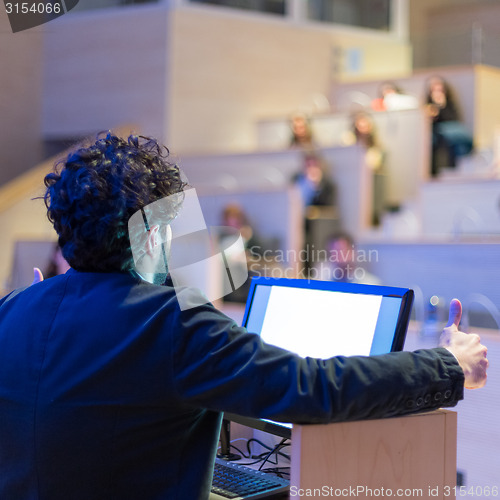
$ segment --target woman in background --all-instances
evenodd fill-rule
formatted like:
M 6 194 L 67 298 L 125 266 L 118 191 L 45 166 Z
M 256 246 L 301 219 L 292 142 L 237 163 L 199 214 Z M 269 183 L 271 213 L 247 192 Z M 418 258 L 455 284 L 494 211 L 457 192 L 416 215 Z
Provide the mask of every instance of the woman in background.
M 357 112 L 352 119 L 351 130 L 344 135 L 344 143 L 348 145 L 357 144 L 363 146 L 366 150 L 366 155 L 365 159 L 367 166 L 373 171 L 373 194 L 372 217 L 372 224 L 375 226 L 379 225 L 385 209 L 386 187 L 385 189 L 386 178 L 384 164 L 385 154 L 378 141 L 376 131 L 375 125 L 371 116 L 365 112 Z
M 291 130 L 291 134 L 290 147 L 310 149 L 314 147 L 313 133 L 309 119 L 305 115 L 301 114 L 295 114 L 291 119 L 290 126 Z
M 432 121 L 432 152 L 431 175 L 435 177 L 438 175 L 440 167 L 456 167 L 457 158 L 471 153 L 473 149 L 473 143 L 472 136 L 460 120 L 458 109 L 449 86 L 441 77 L 435 76 L 428 81 L 428 89 L 426 97 L 426 105 L 428 113 Z

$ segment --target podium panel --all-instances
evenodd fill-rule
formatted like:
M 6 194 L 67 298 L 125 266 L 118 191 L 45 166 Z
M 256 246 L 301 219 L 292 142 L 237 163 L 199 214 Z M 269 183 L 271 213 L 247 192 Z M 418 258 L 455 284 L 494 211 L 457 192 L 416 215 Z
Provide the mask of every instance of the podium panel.
M 374 497 L 425 498 L 455 498 L 457 444 L 457 414 L 443 409 L 429 413 L 386 419 L 319 425 L 294 426 L 292 433 L 292 453 L 290 498 L 308 498 L 317 496 L 370 498 Z

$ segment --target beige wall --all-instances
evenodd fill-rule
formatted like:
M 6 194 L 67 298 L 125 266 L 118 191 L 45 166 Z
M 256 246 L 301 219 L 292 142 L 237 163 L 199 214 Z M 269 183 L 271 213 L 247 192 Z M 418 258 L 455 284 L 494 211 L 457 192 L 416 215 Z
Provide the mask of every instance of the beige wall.
M 334 48 L 361 50 L 362 72 L 348 71 L 344 56 L 339 62 L 339 79 L 382 76 L 390 66 L 401 75 L 409 72 L 410 51 L 407 44 L 381 36 L 354 38 L 351 32 L 292 24 L 266 16 L 234 14 L 223 10 L 203 8 L 185 8 L 172 12 L 172 52 L 169 127 L 169 142 L 176 151 L 203 152 L 248 150 L 256 146 L 255 120 L 271 116 L 288 116 L 298 110 L 314 110 L 316 97 L 328 95 L 334 72 Z
M 36 28 L 16 33 L 12 33 L 5 10 L 0 7 L 0 163 L 0 185 L 32 167 L 41 161 L 42 150 L 40 132 L 41 83 L 43 28 Z
M 335 42 L 342 49 L 343 55 L 338 80 L 341 82 L 361 81 L 375 79 L 385 79 L 387 74 L 394 75 L 400 77 L 408 76 L 412 70 L 412 50 L 410 44 L 404 42 L 392 39 L 387 39 L 379 36 L 369 37 L 356 37 L 351 34 L 340 33 L 335 33 Z M 349 59 L 349 52 L 353 50 L 359 52 L 360 56 L 360 64 L 359 69 L 355 70 L 350 68 Z
M 330 48 L 328 36 L 323 32 L 306 32 L 278 21 L 270 21 L 262 17 L 261 23 L 251 16 L 245 17 L 186 9 L 174 12 L 172 21 L 173 37 L 171 74 L 173 78 L 170 95 L 171 108 L 170 119 L 170 143 L 175 150 L 197 152 L 251 149 L 255 142 L 255 132 L 253 122 L 259 117 L 273 115 L 288 115 L 300 107 L 309 105 L 315 93 L 324 94 L 329 82 Z
M 498 28 L 498 14 L 492 16 L 492 12 L 499 9 L 496 0 L 409 0 L 410 17 L 410 39 L 413 46 L 413 64 L 415 68 L 423 68 L 431 66 L 435 54 L 435 44 L 439 42 L 439 65 L 448 64 L 472 64 L 470 49 L 470 44 L 464 41 L 466 37 L 465 32 L 470 32 L 474 20 L 480 20 Z M 491 64 L 488 60 L 482 63 Z M 463 46 L 457 50 L 459 44 Z
M 44 85 L 43 134 L 49 138 L 90 135 L 99 131 L 130 123 L 136 124 L 140 131 L 162 138 L 166 135 L 165 118 L 167 110 L 168 11 L 164 6 L 152 6 L 116 8 L 71 13 L 50 24 L 51 29 L 47 30 L 44 63 Z

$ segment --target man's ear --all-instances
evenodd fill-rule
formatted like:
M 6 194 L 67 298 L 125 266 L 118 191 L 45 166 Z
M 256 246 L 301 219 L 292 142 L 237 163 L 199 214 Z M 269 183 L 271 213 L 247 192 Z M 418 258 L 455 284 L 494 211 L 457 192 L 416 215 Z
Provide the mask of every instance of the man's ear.
M 146 253 L 152 256 L 156 253 L 155 251 L 157 247 L 161 244 L 161 240 L 159 232 L 159 225 L 155 225 L 150 228 L 146 242 Z

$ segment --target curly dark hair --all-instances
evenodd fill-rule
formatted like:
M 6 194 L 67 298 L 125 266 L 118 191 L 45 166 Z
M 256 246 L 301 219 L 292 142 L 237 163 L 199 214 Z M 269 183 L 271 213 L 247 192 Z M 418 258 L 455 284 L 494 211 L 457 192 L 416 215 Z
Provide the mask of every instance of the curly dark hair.
M 132 135 L 125 140 L 109 133 L 99 134 L 95 143 L 87 147 L 80 147 L 56 164 L 54 172 L 48 174 L 45 178 L 46 191 L 44 197 L 48 217 L 58 234 L 63 256 L 73 268 L 82 271 L 105 272 L 124 272 L 132 269 L 133 261 L 128 232 L 128 220 L 136 212 L 147 205 L 164 197 L 183 191 L 186 185 L 176 164 L 167 161 L 169 150 L 150 137 Z

